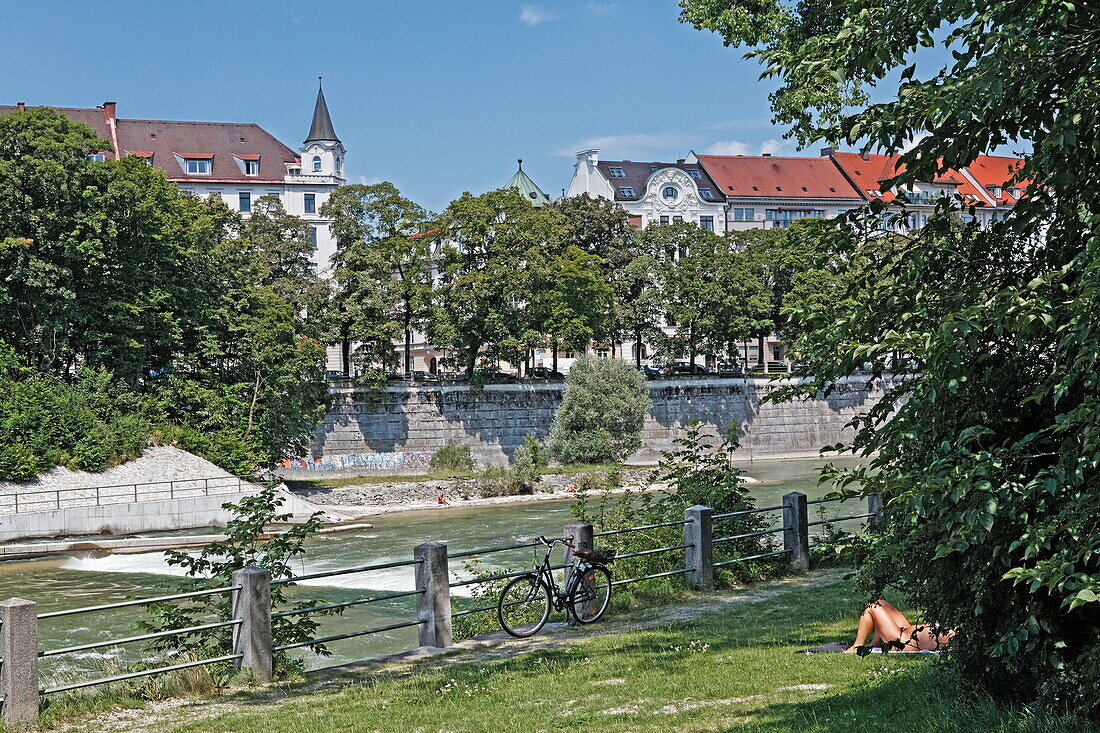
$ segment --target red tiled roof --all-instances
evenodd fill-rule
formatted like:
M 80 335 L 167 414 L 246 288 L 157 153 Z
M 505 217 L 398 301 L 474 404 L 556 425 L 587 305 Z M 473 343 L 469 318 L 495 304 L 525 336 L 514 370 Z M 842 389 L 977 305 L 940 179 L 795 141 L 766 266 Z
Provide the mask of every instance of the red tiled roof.
M 1024 160 L 1020 158 L 1003 156 L 980 155 L 966 168 L 972 177 L 983 187 L 992 186 L 1001 187 L 1001 195 L 996 201 L 1001 204 L 1014 204 L 1018 199 L 1009 195 L 1007 189 L 1013 187 L 1020 189 L 1021 194 L 1031 182 L 1027 179 L 1015 180 L 1016 173 L 1024 166 Z M 993 194 L 987 190 L 987 196 L 992 198 Z
M 175 181 L 238 182 L 281 182 L 286 174 L 286 164 L 299 161 L 297 154 L 258 125 L 253 123 L 198 122 L 163 120 L 143 120 L 116 118 L 117 147 L 124 151 L 141 149 L 145 157 L 153 156 L 153 165 L 165 171 L 169 179 Z M 87 124 L 102 138 L 113 141 L 104 108 L 75 108 L 53 107 L 70 119 Z M 211 173 L 203 175 L 187 175 L 175 158 L 176 154 L 187 158 L 214 158 Z M 232 156 L 244 159 L 254 155 L 261 162 L 258 175 L 246 176 Z M 0 114 L 14 112 L 19 108 L 13 105 L 0 105 Z M 177 151 L 212 151 L 200 153 L 177 153 Z
M 850 199 L 861 198 L 831 161 L 825 158 L 760 156 L 724 156 L 698 155 L 699 161 L 725 196 L 831 199 Z
M 888 203 L 896 200 L 896 195 L 891 191 L 882 191 L 882 183 L 904 173 L 907 169 L 900 155 L 867 154 L 836 152 L 831 157 L 857 187 L 864 198 L 871 199 L 880 199 Z M 991 199 L 972 185 L 962 173 L 953 169 L 948 169 L 939 173 L 932 182 L 937 185 L 954 186 L 956 191 L 967 205 L 985 206 L 991 204 Z M 872 191 L 880 192 L 877 196 Z
M 261 158 L 259 155 L 245 154 L 233 154 L 239 159 L 249 161 L 257 161 Z

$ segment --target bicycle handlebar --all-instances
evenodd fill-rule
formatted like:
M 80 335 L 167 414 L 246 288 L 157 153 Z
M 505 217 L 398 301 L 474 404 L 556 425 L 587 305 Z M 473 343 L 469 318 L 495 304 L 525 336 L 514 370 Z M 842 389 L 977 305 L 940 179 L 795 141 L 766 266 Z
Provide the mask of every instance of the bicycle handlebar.
M 554 544 L 560 543 L 567 547 L 574 550 L 576 546 L 563 539 L 559 539 L 549 540 L 544 536 L 540 535 L 536 539 L 548 547 L 552 547 Z

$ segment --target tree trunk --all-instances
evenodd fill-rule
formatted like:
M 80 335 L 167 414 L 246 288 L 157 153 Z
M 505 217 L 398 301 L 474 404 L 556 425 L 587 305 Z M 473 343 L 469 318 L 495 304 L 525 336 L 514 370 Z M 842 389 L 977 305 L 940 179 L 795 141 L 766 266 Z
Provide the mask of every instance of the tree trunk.
M 696 374 L 697 371 L 695 362 L 696 356 L 696 346 L 694 330 L 693 326 L 690 330 L 689 341 L 689 356 L 690 370 L 692 375 Z
M 758 358 L 757 363 L 761 365 L 765 363 L 764 353 L 765 343 L 765 335 L 761 332 L 758 337 Z
M 635 357 L 636 365 L 640 370 L 642 361 L 642 352 L 641 333 L 640 329 L 635 332 Z
M 552 343 L 552 371 L 557 373 L 558 367 L 558 343 L 555 339 Z
M 404 364 L 406 376 L 410 376 L 413 370 L 412 366 L 411 347 L 412 333 L 411 329 L 406 324 L 405 332 L 404 355 Z
M 345 331 L 341 339 L 341 360 L 342 370 L 344 375 L 351 376 L 351 359 L 350 355 L 351 347 L 350 341 Z

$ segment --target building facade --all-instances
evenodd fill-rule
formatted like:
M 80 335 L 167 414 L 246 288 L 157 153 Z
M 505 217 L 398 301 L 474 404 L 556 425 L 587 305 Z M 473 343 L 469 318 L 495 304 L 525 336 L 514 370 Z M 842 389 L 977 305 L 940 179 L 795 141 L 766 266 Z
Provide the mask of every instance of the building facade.
M 319 272 L 326 272 L 335 247 L 328 220 L 320 216 L 320 209 L 334 189 L 345 183 L 345 150 L 334 130 L 323 90 L 318 89 L 310 131 L 297 153 L 255 123 L 202 122 L 119 118 L 115 101 L 92 108 L 53 107 L 68 118 L 89 125 L 99 137 L 110 142 L 112 148 L 92 155 L 99 160 L 139 157 L 160 170 L 184 191 L 200 197 L 218 196 L 230 207 L 247 216 L 255 199 L 265 195 L 277 195 L 287 212 L 306 220 L 312 227 L 311 237 L 314 247 L 313 263 Z M 26 103 L 0 107 L 0 115 L 27 108 Z

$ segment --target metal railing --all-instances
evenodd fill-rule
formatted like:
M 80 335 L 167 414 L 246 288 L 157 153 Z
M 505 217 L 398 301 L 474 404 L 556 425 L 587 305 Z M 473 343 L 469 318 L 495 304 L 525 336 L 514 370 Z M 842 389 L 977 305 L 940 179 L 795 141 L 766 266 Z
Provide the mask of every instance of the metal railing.
M 143 482 L 91 487 L 74 487 L 61 489 L 20 491 L 0 494 L 0 513 L 27 513 L 93 506 L 103 506 L 160 500 L 242 493 L 251 485 L 251 478 L 238 476 L 225 476 L 150 482 Z
M 272 579 L 268 571 L 252 567 L 234 572 L 231 584 L 203 590 L 39 613 L 35 603 L 14 598 L 0 603 L 0 661 L 21 671 L 0 676 L 0 701 L 4 722 L 22 726 L 37 715 L 39 697 L 206 665 L 230 662 L 261 680 L 271 679 L 275 654 L 359 637 L 417 627 L 420 646 L 450 647 L 452 619 L 496 610 L 497 603 L 455 610 L 450 590 L 527 575 L 532 569 L 502 572 L 471 578 L 451 579 L 448 558 L 471 558 L 540 546 L 540 539 L 503 546 L 448 553 L 446 545 L 428 542 L 414 548 L 413 559 L 343 568 Z M 612 581 L 613 586 L 684 576 L 689 584 L 704 591 L 713 588 L 714 570 L 730 565 L 787 556 L 793 568 L 809 568 L 810 527 L 869 518 L 872 529 L 885 519 L 878 496 L 868 497 L 868 512 L 807 522 L 807 506 L 846 500 L 838 496 L 808 501 L 804 494 L 791 492 L 777 505 L 715 514 L 707 507 L 692 507 L 685 511 L 685 519 L 596 532 L 590 523 L 567 524 L 563 538 L 578 548 L 592 547 L 596 538 L 683 526 L 684 540 L 678 544 L 636 550 L 619 555 L 617 561 L 680 552 L 684 553 L 684 566 Z M 179 628 L 47 649 L 28 648 L 24 640 L 37 638 L 40 621 L 132 607 L 190 600 L 232 592 L 232 618 Z M 210 631 L 233 628 L 232 653 L 111 676 L 39 687 L 37 661 L 93 650 Z M 271 607 L 271 588 L 300 582 L 405 567 L 415 568 L 414 589 L 277 611 Z M 273 620 L 405 598 L 416 599 L 415 619 L 275 645 L 272 641 Z M 781 526 L 715 537 L 712 529 L 712 521 L 782 511 Z M 782 533 L 783 548 L 757 543 L 751 554 L 716 561 L 711 554 L 714 546 Z M 552 565 L 553 570 L 569 570 L 575 562 L 569 553 L 564 564 Z

